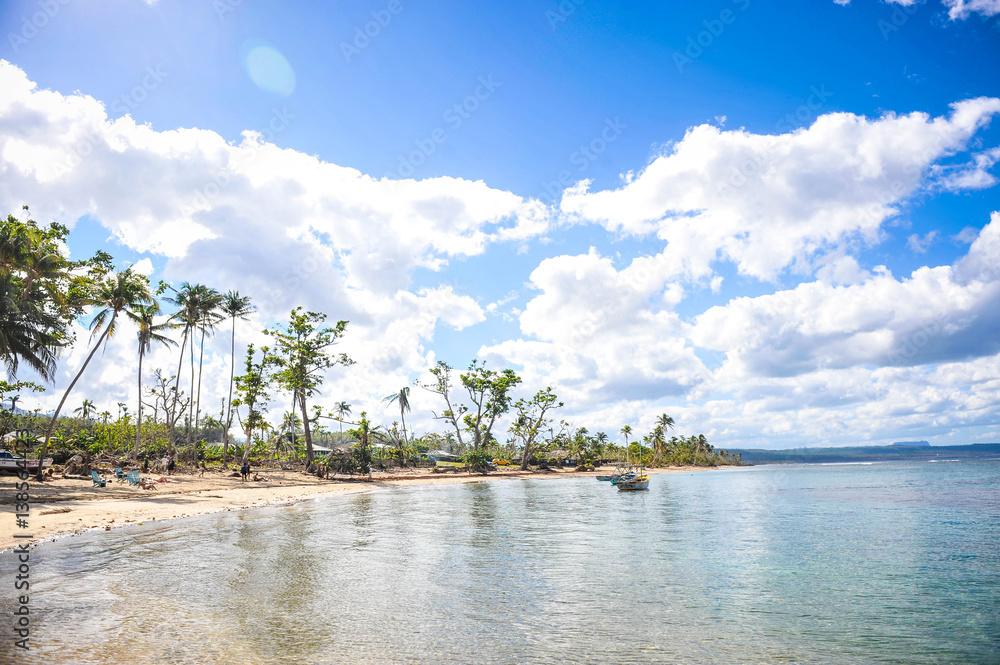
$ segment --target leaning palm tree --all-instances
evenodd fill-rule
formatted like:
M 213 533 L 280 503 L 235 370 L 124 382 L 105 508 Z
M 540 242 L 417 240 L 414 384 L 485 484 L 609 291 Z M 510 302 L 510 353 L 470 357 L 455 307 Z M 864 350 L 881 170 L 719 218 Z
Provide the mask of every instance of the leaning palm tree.
M 91 300 L 92 304 L 101 308 L 94 316 L 90 326 L 92 339 L 96 336 L 97 340 L 75 377 L 63 395 L 52 417 L 41 449 L 40 460 L 44 459 L 53 430 L 66 400 L 96 353 L 117 332 L 119 316 L 123 313 L 135 311 L 138 307 L 152 304 L 154 300 L 150 291 L 148 279 L 144 276 L 133 272 L 129 268 L 117 274 L 109 274 L 100 281 Z M 42 480 L 43 464 L 39 463 L 37 479 Z
M 231 360 L 231 373 L 229 385 L 229 396 L 227 402 L 227 412 L 223 430 L 223 464 L 226 464 L 229 440 L 229 429 L 232 423 L 232 392 L 234 379 L 235 361 L 235 327 L 237 319 L 246 320 L 255 309 L 248 296 L 240 296 L 239 291 L 229 291 L 222 297 L 220 311 L 232 319 Z
M 625 439 L 626 459 L 628 459 L 629 449 L 629 445 L 628 436 L 632 433 L 632 429 L 630 425 L 627 424 L 622 427 L 620 431 L 623 435 Z
M 138 350 L 139 354 L 138 375 L 138 390 L 139 402 L 137 414 L 137 424 L 133 455 L 138 458 L 142 424 L 142 368 L 144 356 L 151 350 L 152 343 L 156 342 L 166 346 L 177 345 L 175 341 L 160 333 L 179 326 L 168 319 L 160 324 L 155 323 L 154 318 L 159 312 L 159 306 L 155 302 L 149 305 L 137 307 L 134 312 L 128 312 L 128 316 L 138 325 Z

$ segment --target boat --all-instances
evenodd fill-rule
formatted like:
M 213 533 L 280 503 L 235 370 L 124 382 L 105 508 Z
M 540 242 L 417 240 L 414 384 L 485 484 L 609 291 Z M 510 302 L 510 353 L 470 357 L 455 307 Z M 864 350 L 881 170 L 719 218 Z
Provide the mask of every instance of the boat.
M 621 472 L 612 477 L 610 481 L 613 485 L 618 485 L 622 482 L 624 482 L 632 479 L 638 475 L 635 471 L 629 471 Z
M 17 471 L 26 470 L 30 472 L 37 472 L 40 463 L 37 459 L 33 460 L 26 460 L 6 450 L 0 450 L 0 471 Z M 53 458 L 45 458 L 42 463 L 42 469 L 52 466 Z
M 615 476 L 609 475 L 599 475 L 595 478 L 599 481 L 611 481 L 614 477 Z
M 649 476 L 643 473 L 630 479 L 621 481 L 616 485 L 620 491 L 629 491 L 648 490 L 649 480 Z

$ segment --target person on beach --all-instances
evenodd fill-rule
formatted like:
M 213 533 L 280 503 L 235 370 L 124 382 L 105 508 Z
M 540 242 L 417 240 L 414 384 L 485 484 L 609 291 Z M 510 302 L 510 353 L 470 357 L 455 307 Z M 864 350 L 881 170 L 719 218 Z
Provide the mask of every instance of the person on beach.
M 249 476 L 250 472 L 250 467 L 248 462 L 244 462 L 241 468 L 241 472 L 242 478 L 241 482 L 246 482 Z
M 202 460 L 200 463 L 200 469 L 199 476 L 202 477 L 204 476 L 206 470 L 206 466 L 204 461 Z
M 167 470 L 168 476 L 171 475 L 176 467 L 176 463 L 172 457 L 167 457 Z
M 147 473 L 149 468 L 149 462 L 148 457 L 144 457 L 143 460 L 143 465 L 142 469 L 143 473 Z

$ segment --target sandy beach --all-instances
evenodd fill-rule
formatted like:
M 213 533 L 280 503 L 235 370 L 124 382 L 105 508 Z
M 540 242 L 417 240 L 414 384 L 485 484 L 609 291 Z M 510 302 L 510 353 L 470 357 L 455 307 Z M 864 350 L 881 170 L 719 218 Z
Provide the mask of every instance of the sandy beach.
M 108 478 L 106 488 L 93 487 L 92 481 L 60 478 L 40 483 L 30 480 L 30 508 L 27 528 L 18 528 L 14 513 L 17 477 L 13 475 L 0 475 L 0 503 L 6 516 L 0 519 L 0 552 L 28 541 L 33 544 L 89 530 L 107 530 L 216 512 L 242 510 L 327 496 L 365 492 L 378 487 L 510 480 L 515 479 L 546 479 L 597 475 L 614 471 L 610 466 L 591 472 L 565 470 L 542 472 L 501 469 L 486 475 L 465 472 L 433 473 L 428 469 L 395 469 L 390 472 L 375 472 L 371 480 L 357 478 L 318 479 L 301 471 L 265 470 L 259 472 L 270 481 L 244 483 L 229 472 L 209 471 L 204 474 L 175 473 L 153 490 L 145 490 Z M 694 468 L 650 469 L 649 473 L 694 470 Z M 14 537 L 28 534 L 34 536 L 29 539 Z

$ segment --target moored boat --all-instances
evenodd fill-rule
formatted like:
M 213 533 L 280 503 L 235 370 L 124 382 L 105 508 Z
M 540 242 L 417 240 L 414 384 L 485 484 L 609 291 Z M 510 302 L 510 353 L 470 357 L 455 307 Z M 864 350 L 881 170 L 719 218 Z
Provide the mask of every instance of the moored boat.
M 649 478 L 647 474 L 641 474 L 627 480 L 623 480 L 616 484 L 620 491 L 627 491 L 648 490 Z

